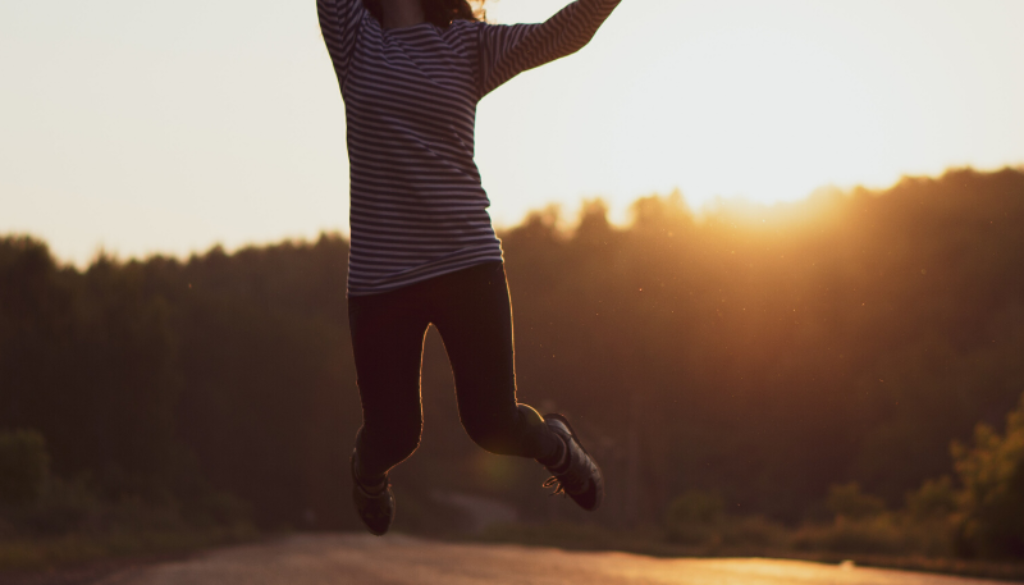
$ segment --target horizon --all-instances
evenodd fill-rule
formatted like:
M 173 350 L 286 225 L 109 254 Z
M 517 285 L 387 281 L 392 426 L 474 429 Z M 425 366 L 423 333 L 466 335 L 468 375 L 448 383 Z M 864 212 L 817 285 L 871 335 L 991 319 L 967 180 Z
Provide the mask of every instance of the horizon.
M 646 194 L 681 192 L 696 212 L 711 200 L 766 202 L 803 200 L 821 187 L 884 189 L 905 176 L 938 176 L 947 169 L 969 167 L 983 171 L 1024 165 L 1024 80 L 1011 74 L 1024 43 L 1012 24 L 1024 20 L 1024 4 L 1005 0 L 818 3 L 790 0 L 766 6 L 753 0 L 735 0 L 708 6 L 692 1 L 652 3 L 624 2 L 583 52 L 519 77 L 480 103 L 476 158 L 492 203 L 490 213 L 499 230 L 516 226 L 532 211 L 557 203 L 571 218 L 584 200 L 605 199 L 613 222 L 624 225 L 632 202 Z M 87 6 L 60 0 L 57 6 L 11 3 L 0 6 L 0 67 L 9 81 L 0 100 L 0 233 L 26 233 L 47 241 L 56 256 L 81 266 L 103 249 L 119 257 L 186 256 L 220 243 L 227 249 L 330 232 L 348 233 L 344 107 L 316 23 L 314 5 L 257 4 L 241 14 L 226 0 L 148 5 L 109 0 Z M 568 2 L 561 0 L 506 0 L 488 3 L 489 19 L 503 23 L 541 21 Z
M 883 198 L 906 181 L 940 181 L 950 174 L 960 172 L 989 175 L 1007 171 L 1024 174 L 1024 164 L 991 169 L 979 169 L 972 167 L 951 167 L 936 175 L 904 175 L 890 185 L 878 188 L 856 185 L 848 188 L 826 185 L 816 189 L 799 199 L 764 202 L 740 197 L 717 197 L 705 201 L 699 207 L 692 205 L 684 193 L 676 189 L 666 193 L 652 193 L 636 196 L 617 217 L 606 200 L 599 197 L 579 200 L 569 211 L 560 203 L 551 203 L 526 211 L 517 223 L 507 225 L 495 224 L 495 230 L 499 238 L 525 225 L 534 215 L 553 220 L 552 228 L 561 234 L 570 235 L 575 232 L 587 206 L 596 203 L 602 206 L 611 228 L 622 231 L 635 227 L 635 206 L 643 200 L 654 198 L 669 202 L 677 200 L 698 226 L 711 219 L 724 216 L 742 222 L 740 228 L 749 229 L 747 223 L 752 215 L 776 226 L 791 227 L 804 225 L 808 216 L 802 212 L 811 211 L 810 221 L 816 220 L 813 214 L 820 210 L 804 209 L 823 199 L 840 200 L 863 194 Z M 146 262 L 157 257 L 186 263 L 196 257 L 201 258 L 218 249 L 230 256 L 247 249 L 260 249 L 289 244 L 298 246 L 314 244 L 322 237 L 338 236 L 347 242 L 349 235 L 346 230 L 324 229 L 316 233 L 293 236 L 285 235 L 269 240 L 244 242 L 230 247 L 217 240 L 204 247 L 181 253 L 173 253 L 157 250 L 141 254 L 126 255 L 99 247 L 86 259 L 67 259 L 55 251 L 48 240 L 35 234 L 24 232 L 0 232 L 0 239 L 14 237 L 26 237 L 45 245 L 58 266 L 84 270 L 102 259 L 117 263 Z

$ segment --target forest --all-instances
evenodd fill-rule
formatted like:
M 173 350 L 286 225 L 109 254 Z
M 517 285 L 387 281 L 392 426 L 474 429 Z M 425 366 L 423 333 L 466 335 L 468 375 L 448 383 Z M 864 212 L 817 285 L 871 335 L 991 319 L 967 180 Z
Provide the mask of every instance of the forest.
M 729 202 L 697 215 L 678 193 L 639 198 L 627 227 L 612 226 L 601 200 L 588 201 L 575 221 L 550 208 L 501 233 L 514 311 L 519 399 L 542 410 L 567 413 L 604 469 L 609 491 L 603 510 L 586 516 L 539 488 L 546 475 L 536 463 L 488 455 L 471 443 L 459 424 L 451 373 L 440 337 L 432 329 L 425 340 L 422 388 L 426 428 L 420 450 L 391 475 L 399 502 L 398 528 L 415 531 L 457 529 L 460 519 L 447 494 L 467 494 L 503 503 L 523 522 L 584 521 L 610 529 L 702 521 L 701 510 L 793 527 L 889 509 L 942 515 L 955 555 L 1000 558 L 1024 557 L 1024 282 L 1024 169 L 950 170 L 940 177 L 906 178 L 887 190 L 822 190 L 803 202 L 766 207 Z M 348 458 L 361 417 L 348 332 L 345 294 L 347 242 L 338 234 L 323 234 L 316 242 L 290 241 L 227 252 L 219 246 L 186 259 L 159 256 L 127 260 L 100 254 L 85 270 L 62 264 L 39 239 L 23 235 L 0 236 L 0 533 L 21 530 L 17 512 L 46 491 L 47 481 L 82 486 L 102 501 L 172 502 L 185 516 L 209 522 L 245 515 L 265 529 L 359 529 L 349 496 Z

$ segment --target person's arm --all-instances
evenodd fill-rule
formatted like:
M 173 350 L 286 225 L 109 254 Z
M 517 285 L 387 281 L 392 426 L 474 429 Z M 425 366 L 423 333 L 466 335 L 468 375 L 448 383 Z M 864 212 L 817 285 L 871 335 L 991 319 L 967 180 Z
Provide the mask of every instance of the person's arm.
M 481 64 L 481 97 L 493 90 L 519 73 L 576 52 L 589 42 L 600 26 L 621 0 L 575 0 L 545 22 L 540 24 L 498 25 L 483 25 L 480 29 L 479 45 Z
M 343 83 L 348 74 L 360 24 L 366 12 L 362 0 L 317 0 L 317 9 L 321 30 L 330 55 L 339 76 L 339 80 Z

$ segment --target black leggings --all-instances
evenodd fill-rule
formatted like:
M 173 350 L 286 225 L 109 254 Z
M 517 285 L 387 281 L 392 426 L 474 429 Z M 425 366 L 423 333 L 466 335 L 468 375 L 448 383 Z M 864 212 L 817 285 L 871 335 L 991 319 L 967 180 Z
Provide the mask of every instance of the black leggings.
M 360 476 L 378 477 L 411 455 L 418 448 L 422 427 L 420 380 L 423 341 L 428 327 L 432 322 L 442 337 L 453 370 L 460 418 L 468 434 L 480 447 L 497 454 L 523 456 L 544 461 L 559 452 L 558 438 L 544 425 L 521 412 L 516 397 L 511 306 L 502 262 L 490 262 L 381 294 L 351 297 L 348 306 L 358 383 L 363 409 L 363 423 L 356 445 L 360 461 Z

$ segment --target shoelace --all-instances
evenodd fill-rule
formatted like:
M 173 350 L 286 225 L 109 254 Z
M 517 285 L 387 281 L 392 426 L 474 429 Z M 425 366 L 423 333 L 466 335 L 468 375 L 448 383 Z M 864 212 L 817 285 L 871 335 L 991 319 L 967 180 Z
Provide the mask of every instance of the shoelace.
M 555 488 L 549 495 L 552 496 L 560 495 L 567 496 L 564 484 L 556 476 L 552 476 L 543 482 L 542 487 L 545 488 Z

